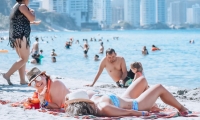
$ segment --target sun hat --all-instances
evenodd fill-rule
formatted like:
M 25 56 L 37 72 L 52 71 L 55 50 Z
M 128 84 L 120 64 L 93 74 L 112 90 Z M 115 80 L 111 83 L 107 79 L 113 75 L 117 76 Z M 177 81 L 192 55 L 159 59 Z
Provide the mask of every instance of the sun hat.
M 32 82 L 33 82 L 35 78 L 44 73 L 46 73 L 46 71 L 41 72 L 37 67 L 32 68 L 29 72 L 28 71 L 26 75 L 29 81 L 28 86 L 30 86 Z
M 71 93 L 67 95 L 65 96 L 67 97 L 65 97 L 67 101 L 66 100 L 65 104 L 69 104 L 79 102 L 81 102 L 94 103 L 94 102 L 90 100 L 88 94 L 84 91 L 76 91 Z

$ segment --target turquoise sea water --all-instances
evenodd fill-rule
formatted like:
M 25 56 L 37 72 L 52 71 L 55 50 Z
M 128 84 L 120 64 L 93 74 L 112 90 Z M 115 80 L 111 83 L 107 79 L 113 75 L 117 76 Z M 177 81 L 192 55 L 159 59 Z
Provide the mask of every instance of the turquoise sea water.
M 88 54 L 88 58 L 85 58 L 83 54 L 83 49 L 79 46 L 84 44 L 82 39 L 86 39 L 90 40 L 91 37 L 95 37 L 97 39 L 103 38 L 105 50 L 110 47 L 116 49 L 117 55 L 122 56 L 125 58 L 127 69 L 130 69 L 130 63 L 136 61 L 140 61 L 143 65 L 144 69 L 144 73 L 147 79 L 150 84 L 155 84 L 160 83 L 165 85 L 170 86 L 190 88 L 200 87 L 200 30 L 136 30 L 134 31 L 105 31 L 83 32 L 31 32 L 31 40 L 33 44 L 34 40 L 33 36 L 49 36 L 48 38 L 42 38 L 50 43 L 39 41 L 39 47 L 44 51 L 43 55 L 44 57 L 41 65 L 34 65 L 27 62 L 27 69 L 30 69 L 35 66 L 39 67 L 42 70 L 46 70 L 49 74 L 56 75 L 68 78 L 83 80 L 87 80 L 89 84 L 92 82 L 97 72 L 100 61 L 94 61 L 93 59 L 95 54 L 97 54 L 100 47 L 100 42 L 96 41 L 97 42 L 88 42 L 90 47 Z M 8 70 L 11 66 L 18 58 L 16 52 L 7 45 L 9 41 L 3 41 L 0 45 L 0 49 L 8 49 L 10 53 L 4 54 L 0 53 L 0 71 L 3 72 Z M 75 40 L 79 39 L 80 44 L 73 43 L 72 47 L 69 49 L 64 48 L 65 42 L 71 38 L 72 36 Z M 114 83 L 108 75 L 104 69 L 104 71 L 98 81 L 105 82 Z M 52 63 L 50 54 L 52 49 L 55 49 L 58 56 L 56 57 L 57 61 L 56 63 Z M 146 45 L 150 55 L 144 56 L 141 53 L 142 47 Z M 157 46 L 161 49 L 161 51 L 151 52 L 151 45 L 153 44 Z M 195 39 L 195 44 L 189 44 L 190 39 Z M 7 36 L 7 33 L 0 33 L 0 36 Z M 118 40 L 111 39 L 115 36 L 119 36 Z M 54 41 L 51 40 L 50 36 L 55 36 Z M 101 60 L 105 55 L 99 54 Z M 109 42 L 106 42 L 108 38 Z

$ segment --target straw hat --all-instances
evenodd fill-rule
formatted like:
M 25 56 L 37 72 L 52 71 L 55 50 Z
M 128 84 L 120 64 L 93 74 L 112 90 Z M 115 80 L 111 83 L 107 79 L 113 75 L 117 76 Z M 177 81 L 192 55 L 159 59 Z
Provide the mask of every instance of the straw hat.
M 28 86 L 30 86 L 32 82 L 33 82 L 35 78 L 44 73 L 46 73 L 46 71 L 41 72 L 37 67 L 32 68 L 29 72 L 28 71 L 26 75 L 29 81 Z
M 65 98 L 69 99 L 64 103 L 69 104 L 79 102 L 85 102 L 90 103 L 94 103 L 94 102 L 90 100 L 88 94 L 84 91 L 76 91 L 67 95 L 66 96 Z

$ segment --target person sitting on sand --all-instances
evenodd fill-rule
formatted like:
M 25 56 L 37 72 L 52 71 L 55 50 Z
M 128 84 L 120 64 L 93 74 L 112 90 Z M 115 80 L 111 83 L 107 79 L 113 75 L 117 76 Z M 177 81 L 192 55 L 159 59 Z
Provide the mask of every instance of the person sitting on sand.
M 149 54 L 147 48 L 146 50 L 146 46 L 144 46 L 142 52 L 143 55 L 148 55 Z
M 152 45 L 152 51 L 161 50 L 159 48 L 154 45 Z
M 88 86 L 92 87 L 98 79 L 102 72 L 104 68 L 105 68 L 110 76 L 116 83 L 118 87 L 127 87 L 129 86 L 125 86 L 126 82 L 133 79 L 134 77 L 134 72 L 133 74 L 131 70 L 129 74 L 127 71 L 126 64 L 124 58 L 119 56 L 116 55 L 118 54 L 116 54 L 114 49 L 110 48 L 106 50 L 106 57 L 103 58 L 101 62 L 97 73 L 92 83 L 92 84 L 85 85 Z M 122 81 L 122 84 L 120 84 L 120 81 Z M 130 74 L 129 75 L 129 76 L 126 75 Z
M 95 62 L 96 61 L 99 61 L 99 55 L 96 54 L 94 57 Z
M 52 56 L 57 56 L 56 52 L 55 54 L 55 49 L 52 49 L 51 57 Z
M 105 94 L 107 95 L 97 94 L 93 95 L 91 99 L 90 100 L 86 92 L 82 91 L 78 91 L 71 93 L 66 96 L 65 109 L 66 112 L 68 116 L 93 115 L 98 116 L 109 117 L 130 116 L 147 116 L 151 114 L 149 111 L 150 111 L 156 100 L 160 97 L 163 102 L 176 108 L 180 113 L 183 116 L 188 114 L 188 109 L 186 108 L 178 102 L 168 90 L 164 88 L 161 84 L 158 84 L 148 89 L 138 97 L 135 99 L 131 99 L 123 96 L 118 96 L 114 94 Z M 136 92 L 132 90 L 132 86 L 129 86 L 130 92 Z M 142 79 L 137 78 L 140 80 Z
M 102 43 L 101 41 L 100 46 L 99 53 L 103 53 L 104 51 L 103 41 Z

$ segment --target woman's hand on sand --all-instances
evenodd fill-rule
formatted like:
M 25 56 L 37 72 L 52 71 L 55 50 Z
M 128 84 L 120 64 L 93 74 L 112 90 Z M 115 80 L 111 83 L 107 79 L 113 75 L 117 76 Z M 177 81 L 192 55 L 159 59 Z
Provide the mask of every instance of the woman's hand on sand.
M 31 103 L 31 98 L 28 98 L 26 101 L 30 103 Z

